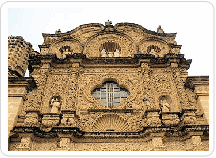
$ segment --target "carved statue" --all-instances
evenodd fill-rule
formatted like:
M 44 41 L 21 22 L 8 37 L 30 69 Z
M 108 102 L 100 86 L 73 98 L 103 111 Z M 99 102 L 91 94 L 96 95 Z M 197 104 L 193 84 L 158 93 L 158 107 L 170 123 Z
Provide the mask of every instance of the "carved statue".
M 101 57 L 107 57 L 106 50 L 104 48 L 101 52 Z
M 111 52 L 106 53 L 108 54 L 108 57 L 113 57 L 113 54 L 115 53 Z
M 162 30 L 161 25 L 159 25 L 157 29 L 157 33 L 164 33 L 163 28 Z
M 120 53 L 118 49 L 116 49 L 116 51 L 114 53 L 114 57 L 120 57 Z
M 52 113 L 58 113 L 59 112 L 60 104 L 60 100 L 59 102 L 58 98 L 53 99 L 55 98 L 53 98 L 51 101 L 51 107 L 52 105 L 51 112 Z
M 63 58 L 66 58 L 66 55 L 69 54 L 70 54 L 70 52 L 68 48 L 66 48 L 64 52 L 63 50 Z
M 163 113 L 164 112 L 170 112 L 170 106 L 166 99 L 162 99 L 160 102 L 161 108 Z

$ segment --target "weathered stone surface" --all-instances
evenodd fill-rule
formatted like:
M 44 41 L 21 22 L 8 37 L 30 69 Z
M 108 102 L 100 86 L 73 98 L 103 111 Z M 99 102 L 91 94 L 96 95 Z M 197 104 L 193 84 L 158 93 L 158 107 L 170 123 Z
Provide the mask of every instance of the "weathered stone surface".
M 78 151 L 82 150 L 105 151 L 165 151 L 208 150 L 209 128 L 208 124 L 209 110 L 208 77 L 188 77 L 187 72 L 192 60 L 187 60 L 180 52 L 181 46 L 176 43 L 175 38 L 176 34 L 166 34 L 160 26 L 157 32 L 150 31 L 136 24 L 126 23 L 120 23 L 113 26 L 109 20 L 105 26 L 101 24 L 91 24 L 83 25 L 69 32 L 63 33 L 59 30 L 54 34 L 43 34 L 44 41 L 40 48 L 40 53 L 33 52 L 29 45 L 29 50 L 24 52 L 26 60 L 21 71 L 15 67 L 20 65 L 10 59 L 9 82 L 9 150 L 56 151 Z M 22 77 L 28 65 L 30 73 L 29 79 Z M 19 39 L 10 37 L 9 41 Z M 14 47 L 21 45 L 15 42 Z

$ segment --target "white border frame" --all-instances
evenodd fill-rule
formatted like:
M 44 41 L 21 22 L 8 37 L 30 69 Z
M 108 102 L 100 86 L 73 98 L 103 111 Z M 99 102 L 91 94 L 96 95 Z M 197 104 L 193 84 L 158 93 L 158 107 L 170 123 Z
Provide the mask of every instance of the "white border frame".
M 204 156 L 211 155 L 213 152 L 215 147 L 214 145 L 215 135 L 212 134 L 215 133 L 215 129 L 214 122 L 215 124 L 213 113 L 216 110 L 213 107 L 214 91 L 214 86 L 215 86 L 213 82 L 215 78 L 213 74 L 208 75 L 210 80 L 209 87 L 210 96 L 209 97 L 209 115 L 210 119 L 209 126 L 210 126 L 209 133 L 210 133 L 209 138 L 209 151 L 153 151 L 155 152 L 149 151 L 63 151 L 65 152 L 59 151 L 19 151 L 8 151 L 8 132 L 7 132 L 8 120 L 7 111 L 8 95 L 7 91 L 8 91 L 7 71 L 6 67 L 7 63 L 7 55 L 8 47 L 7 49 L 8 32 L 5 30 L 8 30 L 7 14 L 8 8 L 33 8 L 47 8 L 47 6 L 50 6 L 51 2 L 5 2 L 1 7 L 1 86 L 2 84 L 1 91 L 1 149 L 2 153 L 8 156 L 134 156 L 132 157 L 139 156 Z M 52 7 L 57 7 L 59 8 L 67 6 L 65 3 L 72 3 L 70 2 L 56 2 L 52 3 Z M 213 31 L 214 35 L 215 35 L 214 29 Z M 40 4 L 43 3 L 43 5 Z M 215 60 L 215 55 L 214 58 Z

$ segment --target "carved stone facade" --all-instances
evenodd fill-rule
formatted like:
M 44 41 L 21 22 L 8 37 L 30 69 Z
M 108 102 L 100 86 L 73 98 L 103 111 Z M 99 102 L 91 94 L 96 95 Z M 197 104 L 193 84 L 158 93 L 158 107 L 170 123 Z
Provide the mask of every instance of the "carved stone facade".
M 176 44 L 175 33 L 165 33 L 159 25 L 158 32 L 150 31 L 137 24 L 127 23 L 119 23 L 114 26 L 109 20 L 105 25 L 99 24 L 92 24 L 82 25 L 71 31 L 63 33 L 59 30 L 54 34 L 43 34 L 44 41 L 40 48 L 40 53 L 33 51 L 30 44 L 26 43 L 21 37 L 9 37 L 8 75 L 9 79 L 9 114 L 13 121 L 9 123 L 9 151 L 24 151 L 39 151 L 43 150 L 52 151 L 78 151 L 82 150 L 105 151 L 171 151 L 175 150 L 184 151 L 200 150 L 204 151 L 209 150 L 209 113 L 208 109 L 209 103 L 208 76 L 188 77 L 187 72 L 192 60 L 186 60 L 180 52 L 181 46 Z M 15 111 L 10 112 L 10 105 L 17 98 Z M 23 77 L 28 66 L 30 77 Z M 11 95 L 17 92 L 20 95 Z M 97 97 L 93 96 L 93 91 Z

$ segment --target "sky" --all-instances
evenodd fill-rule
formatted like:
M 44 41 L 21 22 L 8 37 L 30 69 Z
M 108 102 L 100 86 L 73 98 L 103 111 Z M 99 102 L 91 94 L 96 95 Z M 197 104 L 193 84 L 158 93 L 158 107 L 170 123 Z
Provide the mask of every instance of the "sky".
M 21 2 L 14 5 L 9 3 L 8 12 L 8 36 L 12 35 L 15 36 L 23 36 L 26 41 L 32 43 L 34 50 L 39 52 L 39 47 L 37 46 L 43 43 L 42 33 L 55 33 L 56 30 L 60 29 L 62 33 L 72 30 L 79 26 L 79 25 L 91 23 L 100 23 L 104 24 L 108 19 L 112 21 L 113 25 L 123 22 L 135 23 L 140 25 L 149 30 L 156 31 L 158 26 L 161 25 L 165 33 L 177 33 L 176 40 L 178 45 L 182 45 L 181 53 L 185 55 L 186 59 L 192 59 L 192 63 L 188 73 L 190 75 L 210 75 L 213 70 L 213 25 L 213 8 L 211 4 L 207 2 L 91 2 L 49 3 L 28 3 L 26 1 L 24 6 Z

